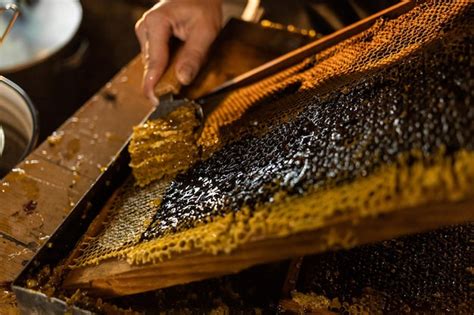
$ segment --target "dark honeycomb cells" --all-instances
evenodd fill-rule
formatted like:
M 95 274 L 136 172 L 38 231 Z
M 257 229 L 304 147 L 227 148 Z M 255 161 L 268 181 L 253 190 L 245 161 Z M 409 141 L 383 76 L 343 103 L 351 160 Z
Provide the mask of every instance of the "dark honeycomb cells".
M 446 148 L 446 154 L 451 154 L 462 148 L 469 150 L 474 149 L 474 108 L 471 103 L 474 96 L 473 55 L 472 31 L 465 29 L 454 34 L 449 34 L 392 65 L 377 72 L 363 76 L 351 83 L 324 95 L 319 95 L 317 90 L 301 90 L 268 102 L 277 102 L 283 109 L 287 106 L 303 108 L 294 118 L 284 122 L 279 122 L 278 111 L 265 111 L 270 104 L 262 102 L 251 109 L 257 116 L 266 118 L 264 135 L 256 135 L 264 126 L 258 122 L 248 124 L 250 131 L 242 138 L 225 145 L 207 160 L 200 162 L 176 179 L 167 189 L 160 208 L 154 217 L 153 223 L 143 235 L 144 239 L 151 239 L 191 227 L 200 222 L 206 222 L 229 211 L 237 211 L 244 206 L 252 207 L 257 203 L 271 202 L 275 193 L 282 190 L 290 194 L 302 194 L 311 186 L 319 187 L 344 183 L 369 174 L 383 164 L 398 163 L 399 153 L 415 150 L 422 152 L 421 157 L 427 164 L 442 146 Z
M 474 223 L 463 225 L 448 227 L 427 233 L 399 238 L 371 245 L 362 246 L 351 249 L 311 256 L 304 259 L 297 284 L 297 290 L 306 293 L 312 292 L 332 299 L 338 298 L 341 304 L 345 302 L 352 304 L 354 300 L 371 290 L 383 296 L 379 311 L 396 314 L 404 310 L 439 313 L 452 312 L 458 314 L 465 313 L 474 306 L 472 287 L 474 280 L 473 268 L 474 256 L 472 249 L 474 238 Z

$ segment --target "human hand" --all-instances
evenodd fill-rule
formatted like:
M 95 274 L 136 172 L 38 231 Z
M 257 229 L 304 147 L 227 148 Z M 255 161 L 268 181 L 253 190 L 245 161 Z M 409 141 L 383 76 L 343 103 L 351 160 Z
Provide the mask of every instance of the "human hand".
M 140 44 L 145 67 L 143 82 L 143 89 L 145 94 L 155 105 L 159 102 L 153 91 L 155 86 L 167 67 L 169 60 L 169 42 L 172 36 L 176 37 L 185 43 L 177 56 L 176 67 L 176 76 L 182 85 L 189 85 L 197 74 L 203 62 L 209 48 L 216 37 L 222 26 L 222 0 L 163 0 L 146 12 L 136 24 L 135 28 Z

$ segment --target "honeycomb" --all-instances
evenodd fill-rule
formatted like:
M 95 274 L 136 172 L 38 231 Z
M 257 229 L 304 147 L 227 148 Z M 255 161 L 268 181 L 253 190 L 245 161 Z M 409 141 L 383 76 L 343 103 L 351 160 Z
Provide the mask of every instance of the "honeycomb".
M 454 226 L 427 233 L 399 238 L 371 245 L 361 246 L 356 248 L 306 257 L 303 261 L 297 284 L 297 292 L 293 292 L 293 299 L 305 309 L 321 309 L 347 314 L 392 314 L 409 313 L 426 314 L 441 313 L 470 314 L 474 308 L 472 287 L 474 283 L 472 247 L 474 240 L 474 222 L 464 225 Z
M 159 180 L 166 176 L 171 176 L 189 168 L 198 158 L 197 137 L 196 132 L 200 125 L 199 119 L 197 119 L 194 105 L 190 104 L 186 104 L 177 108 L 166 116 L 154 120 L 150 120 L 134 128 L 133 134 L 128 148 L 131 157 L 131 161 L 130 165 L 137 183 L 141 186 L 144 186 L 155 180 Z
M 118 191 L 111 204 L 105 207 L 104 211 L 108 211 L 106 220 L 99 224 L 108 227 L 99 230 L 98 234 L 93 236 L 89 235 L 79 244 L 79 249 L 88 253 L 101 253 L 100 260 L 115 257 L 127 252 L 131 246 L 137 244 L 140 240 L 142 235 L 152 221 L 153 215 L 159 210 L 161 199 L 169 183 L 166 181 L 155 182 L 155 184 L 142 187 L 136 184 L 132 177 L 126 181 L 126 182 Z
M 270 78 L 231 93 L 208 115 L 199 142 L 204 158 L 166 184 L 158 181 L 117 198 L 117 206 L 112 210 L 101 234 L 86 243 L 74 267 L 90 265 L 111 257 L 122 257 L 134 264 L 156 262 L 190 250 L 197 250 L 214 254 L 231 251 L 243 243 L 262 238 L 281 237 L 322 227 L 327 220 L 354 213 L 360 218 L 424 204 L 462 200 L 474 196 L 474 121 L 472 65 L 473 55 L 473 4 L 469 1 L 425 1 L 409 12 L 393 20 L 380 20 L 370 29 Z M 146 194 L 155 185 L 161 191 L 153 197 Z M 130 222 L 138 223 L 118 226 L 112 222 Z M 129 234 L 128 242 L 109 240 L 122 238 Z M 354 245 L 349 241 L 343 241 L 346 248 Z M 328 240 L 328 249 L 335 240 Z

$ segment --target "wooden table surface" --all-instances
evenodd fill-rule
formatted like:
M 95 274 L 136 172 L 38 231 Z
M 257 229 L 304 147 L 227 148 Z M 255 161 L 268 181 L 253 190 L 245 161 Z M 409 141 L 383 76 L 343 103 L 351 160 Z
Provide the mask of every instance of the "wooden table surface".
M 45 141 L 0 182 L 0 314 L 17 314 L 13 297 L 9 291 L 10 284 L 28 261 L 61 223 L 81 197 L 94 182 L 127 140 L 132 131 L 132 127 L 142 121 L 152 108 L 141 92 L 141 80 L 143 67 L 139 58 L 136 58 L 118 74 L 58 129 L 56 143 Z

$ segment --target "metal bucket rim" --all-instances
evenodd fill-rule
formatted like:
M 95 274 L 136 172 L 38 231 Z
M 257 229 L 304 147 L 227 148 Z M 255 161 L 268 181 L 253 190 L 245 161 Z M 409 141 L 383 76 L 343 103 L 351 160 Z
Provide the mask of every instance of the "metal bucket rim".
M 23 153 L 18 162 L 24 160 L 29 153 L 34 149 L 37 143 L 39 134 L 39 123 L 38 112 L 36 108 L 31 100 L 25 91 L 19 86 L 10 80 L 0 75 L 0 82 L 4 83 L 6 86 L 10 88 L 21 97 L 27 106 L 32 120 L 32 134 L 26 147 Z

